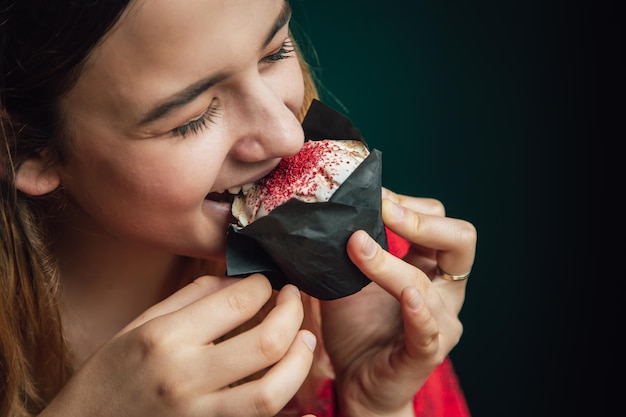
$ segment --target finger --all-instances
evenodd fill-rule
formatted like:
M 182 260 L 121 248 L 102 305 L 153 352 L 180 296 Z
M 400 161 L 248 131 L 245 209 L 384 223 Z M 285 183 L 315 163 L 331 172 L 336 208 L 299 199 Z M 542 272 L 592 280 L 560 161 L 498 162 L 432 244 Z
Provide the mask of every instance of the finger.
M 203 276 L 198 278 L 173 294 L 163 301 L 151 307 L 130 323 L 122 331 L 122 333 L 139 326 L 156 317 L 164 315 L 173 312 L 223 288 L 240 280 L 239 278 L 234 278 L 210 276 Z
M 395 193 L 390 190 L 383 187 L 382 192 L 382 198 L 390 200 L 397 204 L 405 207 L 414 211 L 432 215 L 445 216 L 445 208 L 441 201 L 432 198 L 416 197 L 399 194 Z
M 460 275 L 470 272 L 475 257 L 476 237 L 476 230 L 472 224 L 464 220 L 446 217 L 430 215 L 411 210 L 386 198 L 383 202 L 382 216 L 385 225 L 395 233 L 412 243 L 420 246 L 436 250 L 437 264 L 449 274 Z
M 259 379 L 228 389 L 223 390 L 215 394 L 205 396 L 197 401 L 195 405 L 196 415 L 207 415 L 205 410 L 215 410 L 215 415 L 225 415 L 258 416 L 263 417 L 276 415 L 296 393 L 308 375 L 313 359 L 313 353 L 316 343 L 315 336 L 310 331 L 301 330 L 283 358 Z
M 441 348 L 439 326 L 430 309 L 421 295 L 414 287 L 408 287 L 403 290 L 401 297 L 404 331 L 404 349 L 395 351 L 390 363 L 396 373 L 396 379 L 398 383 L 394 390 L 399 396 L 411 396 L 424 382 L 429 376 L 432 371 L 448 353 Z
M 437 301 L 428 303 L 415 288 L 408 287 L 403 291 L 401 301 L 403 314 L 405 345 L 404 353 L 400 357 L 400 372 L 409 372 L 412 381 L 420 386 L 429 376 L 431 371 L 443 362 L 450 352 L 459 342 L 463 328 L 456 315 L 444 314 L 436 314 L 436 310 L 442 308 L 441 298 Z
M 406 351 L 409 357 L 414 359 L 421 360 L 436 353 L 439 347 L 439 329 L 438 325 L 418 290 L 413 287 L 408 287 L 403 290 L 401 297 L 401 301 L 403 312 L 406 339 L 405 344 Z
M 463 326 L 458 316 L 458 312 L 452 312 L 446 307 L 450 304 L 444 301 L 446 296 L 434 297 L 428 303 L 415 288 L 408 287 L 402 294 L 402 303 L 405 326 L 405 333 L 411 348 L 412 355 L 435 355 L 431 358 L 437 363 L 443 360 L 459 341 L 463 332 Z
M 200 366 L 206 367 L 206 373 L 212 375 L 211 386 L 207 386 L 206 389 L 216 389 L 240 380 L 266 368 L 281 360 L 290 347 L 300 328 L 304 314 L 299 291 L 294 285 L 285 285 L 278 294 L 275 307 L 271 310 L 261 323 L 251 329 L 205 349 L 210 352 L 210 359 Z
M 161 340 L 164 345 L 170 340 L 175 344 L 191 344 L 195 345 L 208 344 L 249 320 L 259 311 L 268 300 L 272 293 L 271 283 L 262 275 L 254 274 L 244 279 L 241 279 L 218 291 L 200 298 L 192 303 L 170 313 L 157 317 L 146 323 L 144 327 L 149 326 L 150 340 Z
M 374 240 L 364 231 L 360 230 L 352 234 L 348 241 L 347 248 L 348 255 L 354 264 L 369 278 L 399 300 L 403 289 L 408 286 L 415 286 L 423 295 L 427 292 L 431 285 L 429 277 L 425 275 L 422 271 L 383 250 L 378 243 Z

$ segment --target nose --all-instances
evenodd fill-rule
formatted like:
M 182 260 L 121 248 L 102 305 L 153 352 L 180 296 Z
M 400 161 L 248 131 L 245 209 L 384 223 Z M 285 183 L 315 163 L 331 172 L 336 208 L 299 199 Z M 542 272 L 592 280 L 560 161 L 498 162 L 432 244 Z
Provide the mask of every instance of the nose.
M 244 162 L 253 162 L 275 158 L 280 158 L 292 155 L 299 151 L 304 141 L 304 134 L 300 123 L 294 113 L 293 105 L 289 106 L 289 98 L 260 79 L 250 81 L 246 86 L 245 92 L 239 96 L 233 104 L 238 110 L 231 127 L 234 137 L 234 144 L 231 149 L 230 156 Z

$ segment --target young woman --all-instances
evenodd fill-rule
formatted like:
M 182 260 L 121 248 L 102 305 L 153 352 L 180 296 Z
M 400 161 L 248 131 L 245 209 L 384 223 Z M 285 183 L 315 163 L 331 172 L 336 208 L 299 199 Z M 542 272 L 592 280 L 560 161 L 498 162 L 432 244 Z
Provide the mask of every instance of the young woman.
M 269 173 L 283 157 L 296 153 L 303 143 L 302 116 L 317 93 L 289 31 L 290 7 L 284 0 L 104 0 L 76 1 L 1 0 L 0 4 L 1 94 L 0 118 L 3 144 L 0 159 L 2 249 L 0 253 L 0 416 L 263 416 L 311 413 L 348 416 L 469 415 L 447 355 L 462 335 L 458 317 L 465 295 L 466 277 L 474 261 L 476 233 L 471 223 L 446 217 L 440 202 L 384 192 L 383 219 L 389 231 L 391 254 L 383 250 L 361 230 L 353 234 L 346 247 L 351 260 L 374 282 L 355 295 L 324 303 L 310 298 L 289 284 L 276 293 L 261 274 L 241 280 L 223 277 L 226 230 L 231 219 L 227 188 L 249 183 Z

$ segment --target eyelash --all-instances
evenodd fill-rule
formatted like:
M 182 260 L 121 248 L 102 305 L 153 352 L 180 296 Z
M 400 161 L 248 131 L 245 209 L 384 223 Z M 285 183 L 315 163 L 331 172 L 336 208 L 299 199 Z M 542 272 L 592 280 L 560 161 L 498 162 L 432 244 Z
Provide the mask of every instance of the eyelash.
M 197 134 L 206 128 L 208 123 L 214 123 L 215 118 L 219 115 L 219 108 L 213 101 L 205 112 L 198 118 L 172 130 L 173 135 L 185 138 L 190 134 Z M 291 55 L 295 50 L 295 49 L 292 39 L 286 39 L 283 43 L 278 51 L 267 56 L 262 61 L 266 63 L 275 63 L 279 61 L 293 57 L 295 55 Z
M 295 48 L 292 39 L 286 39 L 281 46 L 281 48 L 275 53 L 269 55 L 263 59 L 263 62 L 272 63 L 285 59 L 293 57 L 295 55 L 291 55 L 295 50 Z
M 172 133 L 176 136 L 180 136 L 185 139 L 188 134 L 197 134 L 207 127 L 207 123 L 214 123 L 216 118 L 219 114 L 219 108 L 217 104 L 216 105 L 214 100 L 207 109 L 200 117 L 172 130 Z

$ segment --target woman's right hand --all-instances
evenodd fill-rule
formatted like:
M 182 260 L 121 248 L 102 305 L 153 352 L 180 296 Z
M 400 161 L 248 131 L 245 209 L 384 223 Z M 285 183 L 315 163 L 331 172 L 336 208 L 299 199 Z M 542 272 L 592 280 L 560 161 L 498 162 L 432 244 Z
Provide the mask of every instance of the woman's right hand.
M 231 283 L 233 278 L 202 277 L 148 310 L 92 355 L 39 417 L 65 416 L 190 416 L 224 415 L 231 416 L 271 416 L 277 414 L 301 386 L 311 366 L 315 341 L 313 334 L 300 328 L 303 317 L 303 309 L 298 289 L 291 285 L 285 286 L 278 294 L 275 306 L 261 323 L 247 331 L 216 344 L 215 340 L 252 318 L 270 298 L 272 291 L 268 279 L 258 274 Z M 266 368 L 267 372 L 260 378 L 229 388 L 229 385 Z

